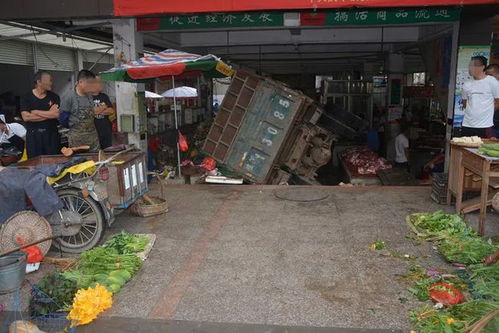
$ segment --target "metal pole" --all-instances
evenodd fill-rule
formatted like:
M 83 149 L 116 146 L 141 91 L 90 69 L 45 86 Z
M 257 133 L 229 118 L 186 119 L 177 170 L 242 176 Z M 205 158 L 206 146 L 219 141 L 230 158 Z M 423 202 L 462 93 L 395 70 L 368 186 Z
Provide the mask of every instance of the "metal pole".
M 175 79 L 173 75 L 172 78 L 173 94 L 174 110 L 174 114 L 175 124 L 177 143 L 176 141 L 177 147 L 177 152 L 178 172 L 180 178 L 181 176 L 181 160 L 179 142 L 179 133 L 178 128 L 177 111 L 176 96 L 175 85 Z
M 450 77 L 448 89 L 447 121 L 446 132 L 445 153 L 444 172 L 448 172 L 449 168 L 450 156 L 450 142 L 452 135 L 453 129 L 453 125 L 455 102 L 456 80 L 457 72 L 458 50 L 459 32 L 460 26 L 460 22 L 453 22 L 452 43 L 451 59 L 450 68 Z

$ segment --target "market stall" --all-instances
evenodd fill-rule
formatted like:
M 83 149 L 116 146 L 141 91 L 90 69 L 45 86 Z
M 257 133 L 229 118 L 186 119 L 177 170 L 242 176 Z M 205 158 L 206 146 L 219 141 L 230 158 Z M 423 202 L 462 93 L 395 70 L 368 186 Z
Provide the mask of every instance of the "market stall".
M 233 70 L 214 55 L 208 55 L 202 56 L 171 49 L 168 49 L 151 56 L 147 56 L 101 73 L 102 79 L 106 81 L 118 81 L 142 83 L 155 81 L 156 79 L 171 80 L 172 86 L 173 109 L 175 124 L 175 129 L 178 130 L 177 97 L 175 88 L 175 80 L 179 78 L 194 77 L 203 75 L 209 77 L 223 77 L 230 76 Z M 181 174 L 181 160 L 179 143 L 177 138 L 177 164 L 179 175 Z

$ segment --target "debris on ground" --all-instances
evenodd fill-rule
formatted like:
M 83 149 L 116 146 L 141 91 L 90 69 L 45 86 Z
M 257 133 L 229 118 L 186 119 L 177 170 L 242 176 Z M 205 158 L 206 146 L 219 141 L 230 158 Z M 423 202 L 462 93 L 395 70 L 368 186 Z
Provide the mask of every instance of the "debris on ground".
M 457 214 L 446 214 L 441 211 L 436 212 L 411 214 L 406 219 L 407 223 L 413 234 L 408 237 L 418 241 L 433 241 L 433 248 L 443 256 L 449 264 L 455 267 L 453 272 L 441 269 L 426 269 L 419 265 L 410 266 L 408 274 L 401 276 L 399 282 L 406 284 L 410 293 L 421 302 L 428 302 L 409 312 L 411 321 L 417 331 L 423 333 L 436 333 L 443 332 L 447 333 L 470 332 L 470 328 L 475 327 L 474 331 L 482 327 L 484 333 L 499 332 L 499 263 L 485 265 L 482 261 L 490 256 L 499 249 L 499 245 L 490 240 L 483 239 Z M 399 257 L 396 253 L 385 249 L 379 253 L 387 252 L 391 257 Z M 399 298 L 402 304 L 406 302 L 406 298 Z M 371 245 L 371 249 L 375 250 L 376 242 Z M 435 303 L 431 306 L 430 300 Z

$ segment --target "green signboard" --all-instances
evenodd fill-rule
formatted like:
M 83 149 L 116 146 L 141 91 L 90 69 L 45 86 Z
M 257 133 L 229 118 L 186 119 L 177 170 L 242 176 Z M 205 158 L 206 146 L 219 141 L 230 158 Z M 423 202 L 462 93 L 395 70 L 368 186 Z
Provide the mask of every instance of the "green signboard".
M 447 22 L 458 21 L 460 16 L 460 9 L 445 9 L 421 8 L 419 9 L 400 9 L 378 10 L 366 10 L 344 11 L 329 12 L 326 19 L 326 25 L 370 25 L 393 24 L 407 24 L 414 23 L 437 22 Z
M 159 30 L 188 29 L 219 28 L 236 27 L 258 27 L 283 26 L 284 22 L 283 13 L 226 13 L 222 14 L 204 14 L 184 16 L 166 16 L 161 18 Z
M 353 25 L 378 25 L 405 24 L 458 21 L 460 16 L 460 9 L 454 8 L 420 8 L 418 9 L 365 9 L 307 12 L 299 12 L 299 19 L 291 22 L 286 22 L 286 26 L 291 27 L 322 26 Z M 224 28 L 259 27 L 279 27 L 285 25 L 284 12 L 248 12 L 246 13 L 215 13 L 188 15 L 169 15 L 160 17 L 142 18 L 137 18 L 137 27 L 139 31 L 177 30 L 192 29 Z

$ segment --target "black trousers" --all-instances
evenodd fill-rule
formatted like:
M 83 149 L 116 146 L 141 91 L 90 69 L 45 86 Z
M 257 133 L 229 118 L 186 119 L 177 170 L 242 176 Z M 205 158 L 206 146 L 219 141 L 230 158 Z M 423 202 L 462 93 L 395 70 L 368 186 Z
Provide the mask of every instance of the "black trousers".
M 26 136 L 26 146 L 28 158 L 32 158 L 41 155 L 53 155 L 60 154 L 61 147 L 61 143 L 60 136 L 56 127 L 53 129 L 28 129 Z
M 100 148 L 105 149 L 111 146 L 112 146 L 112 123 L 106 118 L 102 119 L 94 119 L 95 126 L 99 137 Z
M 485 138 L 489 137 L 489 135 L 488 131 L 490 131 L 490 128 L 476 128 L 466 127 L 462 127 L 461 131 L 461 135 L 464 136 L 470 137 L 473 136 L 477 136 L 481 138 Z

